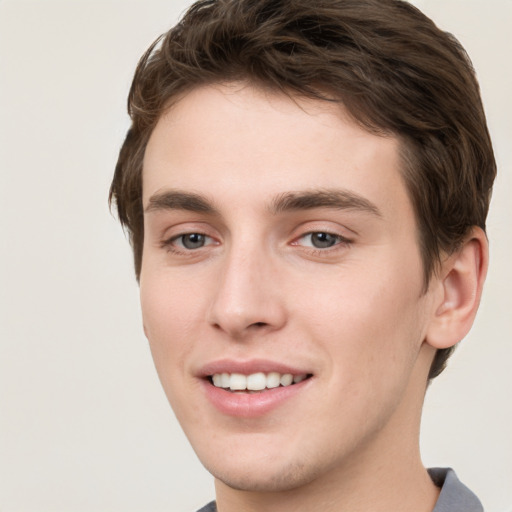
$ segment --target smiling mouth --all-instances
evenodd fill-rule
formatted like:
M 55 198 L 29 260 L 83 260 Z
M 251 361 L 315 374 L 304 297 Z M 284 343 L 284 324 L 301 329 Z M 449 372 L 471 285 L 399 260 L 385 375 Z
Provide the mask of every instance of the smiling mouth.
M 217 373 L 209 376 L 208 379 L 213 386 L 224 389 L 231 392 L 246 393 L 263 392 L 263 391 L 280 387 L 288 387 L 310 378 L 312 374 L 299 374 L 295 375 L 288 373 L 269 372 L 269 373 L 258 372 L 247 375 L 239 373 Z

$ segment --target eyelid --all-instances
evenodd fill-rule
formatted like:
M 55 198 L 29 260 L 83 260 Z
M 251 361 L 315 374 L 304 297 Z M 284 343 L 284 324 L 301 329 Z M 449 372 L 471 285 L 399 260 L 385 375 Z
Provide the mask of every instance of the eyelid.
M 168 239 L 166 243 L 173 244 L 178 240 L 182 239 L 187 236 L 192 235 L 199 235 L 205 238 L 205 244 L 200 248 L 208 246 L 212 245 L 211 241 L 214 241 L 214 238 L 210 236 L 200 232 L 192 231 L 193 232 L 182 233 L 172 237 Z M 184 247 L 182 242 L 180 248 L 185 251 L 191 251 L 198 250 L 199 248 L 195 249 L 191 249 Z M 206 240 L 210 240 L 210 242 L 210 243 L 207 243 Z
M 295 227 L 291 234 L 289 245 L 303 257 L 308 258 L 312 258 L 317 261 L 336 261 L 350 250 L 357 237 L 357 233 L 352 229 L 338 222 L 322 219 L 316 220 L 308 220 Z M 316 247 L 311 243 L 304 243 L 304 239 L 316 233 L 324 233 L 336 238 L 336 242 L 331 246 L 323 247 Z
M 171 253 L 179 255 L 186 255 L 190 256 L 193 254 L 202 252 L 203 249 L 213 245 L 219 245 L 218 237 L 208 225 L 203 223 L 186 222 L 172 226 L 163 233 L 158 243 L 160 247 Z M 202 235 L 206 241 L 204 245 L 195 249 L 186 248 L 180 243 L 175 243 L 187 235 L 192 235 L 194 234 Z
M 168 221 L 160 228 L 159 232 L 154 234 L 162 241 L 168 241 L 174 238 L 188 234 L 192 234 L 195 233 L 214 238 L 217 236 L 217 231 L 210 226 L 210 224 L 202 221 L 187 220 L 185 221 L 172 222 Z
M 292 244 L 295 245 L 299 245 L 298 241 L 312 235 L 317 234 L 326 234 L 338 240 L 334 245 L 326 248 L 313 248 L 317 250 L 325 251 L 334 247 L 341 244 L 348 244 L 352 242 L 350 239 L 338 233 L 326 230 L 320 230 L 313 230 L 306 232 L 295 238 Z
M 294 227 L 290 237 L 294 240 L 297 240 L 302 237 L 316 233 L 325 233 L 347 241 L 351 243 L 358 234 L 355 230 L 343 224 L 336 221 L 325 219 L 309 219 L 303 222 L 302 222 Z

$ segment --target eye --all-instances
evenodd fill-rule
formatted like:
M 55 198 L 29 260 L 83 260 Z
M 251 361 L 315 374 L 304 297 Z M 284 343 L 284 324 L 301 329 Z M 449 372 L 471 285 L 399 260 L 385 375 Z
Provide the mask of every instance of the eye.
M 170 241 L 172 245 L 176 246 L 181 249 L 192 250 L 199 249 L 207 245 L 211 244 L 213 240 L 212 238 L 200 233 L 187 233 L 175 237 Z
M 298 239 L 298 244 L 315 248 L 316 249 L 327 249 L 341 243 L 348 243 L 349 241 L 340 235 L 337 235 L 326 232 L 312 232 L 304 235 Z

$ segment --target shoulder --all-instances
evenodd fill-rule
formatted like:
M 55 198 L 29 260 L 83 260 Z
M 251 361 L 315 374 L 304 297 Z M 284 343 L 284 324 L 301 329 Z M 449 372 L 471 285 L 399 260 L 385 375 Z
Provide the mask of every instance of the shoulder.
M 216 504 L 215 501 L 212 501 L 204 507 L 197 511 L 198 512 L 217 512 Z
M 436 506 L 433 512 L 484 512 L 483 506 L 475 494 L 460 481 L 452 468 L 430 468 L 428 471 L 433 481 L 441 490 Z M 196 512 L 217 512 L 216 505 L 214 500 Z

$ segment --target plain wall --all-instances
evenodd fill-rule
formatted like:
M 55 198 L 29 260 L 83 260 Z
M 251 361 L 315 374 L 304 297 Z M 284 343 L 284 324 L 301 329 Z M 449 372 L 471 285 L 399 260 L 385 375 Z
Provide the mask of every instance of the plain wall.
M 0 512 L 194 511 L 213 497 L 212 480 L 197 460 L 173 416 L 159 385 L 141 325 L 137 286 L 133 276 L 131 254 L 122 230 L 107 209 L 107 194 L 118 151 L 129 122 L 124 107 L 133 71 L 139 56 L 156 36 L 172 25 L 189 2 L 166 0 L 39 1 L 0 1 L 0 411 Z M 512 152 L 512 77 L 510 61 L 512 46 L 512 2 L 508 0 L 417 0 L 417 4 L 443 28 L 455 34 L 466 47 L 477 69 L 500 169 L 490 213 L 491 267 L 479 316 L 470 335 L 462 343 L 446 371 L 429 389 L 424 412 L 422 450 L 426 466 L 453 466 L 462 480 L 480 496 L 488 512 L 512 511 L 512 327 L 510 305 L 512 254 Z

